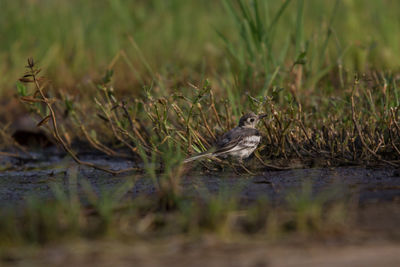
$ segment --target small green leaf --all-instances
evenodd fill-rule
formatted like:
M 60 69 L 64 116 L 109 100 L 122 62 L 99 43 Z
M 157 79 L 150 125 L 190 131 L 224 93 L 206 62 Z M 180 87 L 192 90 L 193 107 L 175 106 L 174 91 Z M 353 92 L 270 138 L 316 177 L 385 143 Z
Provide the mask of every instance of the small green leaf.
M 17 91 L 20 96 L 27 96 L 27 90 L 26 86 L 22 83 L 18 81 L 16 83 Z

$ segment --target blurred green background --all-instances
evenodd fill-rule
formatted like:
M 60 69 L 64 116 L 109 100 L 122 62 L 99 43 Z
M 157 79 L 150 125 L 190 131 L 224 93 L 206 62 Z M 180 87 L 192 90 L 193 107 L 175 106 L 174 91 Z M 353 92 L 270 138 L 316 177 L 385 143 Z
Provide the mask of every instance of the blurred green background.
M 164 82 L 173 86 L 183 81 L 195 82 L 205 78 L 233 83 L 237 79 L 236 85 L 257 87 L 257 83 L 245 83 L 248 70 L 258 64 L 252 52 L 268 54 L 272 56 L 261 61 L 262 73 L 269 75 L 269 82 L 275 71 L 281 76 L 298 60 L 307 67 L 306 79 L 313 80 L 305 85 L 312 87 L 329 72 L 340 66 L 349 72 L 358 71 L 397 69 L 400 56 L 400 2 L 392 0 L 344 0 L 340 1 L 322 0 L 265 1 L 163 0 L 84 0 L 0 0 L 0 94 L 14 90 L 15 80 L 21 75 L 27 57 L 32 56 L 37 60 L 56 85 L 67 87 L 75 87 L 102 75 L 111 63 L 116 72 L 119 86 L 132 90 L 141 89 L 140 85 L 162 77 Z M 260 32 L 268 41 L 249 40 Z M 252 28 L 251 18 L 265 28 Z M 241 4 L 245 5 L 250 19 L 246 18 L 246 10 L 241 9 Z M 256 79 L 254 72 L 248 77 Z M 254 50 L 251 46 L 261 45 Z M 113 62 L 119 54 L 119 59 Z

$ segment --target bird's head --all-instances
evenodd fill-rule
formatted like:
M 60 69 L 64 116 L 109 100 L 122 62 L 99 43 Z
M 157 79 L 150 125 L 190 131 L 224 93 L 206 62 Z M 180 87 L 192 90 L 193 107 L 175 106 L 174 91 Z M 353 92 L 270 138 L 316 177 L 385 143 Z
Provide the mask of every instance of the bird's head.
M 251 112 L 242 116 L 239 121 L 239 127 L 255 128 L 259 120 L 264 117 L 268 115 L 267 114 L 263 114 L 257 115 L 255 113 Z

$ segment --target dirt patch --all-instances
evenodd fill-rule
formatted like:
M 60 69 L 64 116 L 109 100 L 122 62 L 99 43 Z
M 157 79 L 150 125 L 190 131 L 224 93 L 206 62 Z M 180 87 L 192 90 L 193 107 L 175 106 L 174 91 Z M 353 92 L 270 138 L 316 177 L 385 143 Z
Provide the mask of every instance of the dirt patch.
M 40 250 L 35 249 L 16 253 L 10 253 L 2 256 L 2 266 L 11 266 L 17 264 L 25 266 L 128 266 L 241 266 L 257 267 L 276 266 L 349 266 L 355 267 L 376 266 L 396 266 L 400 265 L 399 244 L 376 242 L 362 245 L 346 244 L 307 244 L 297 245 L 293 244 L 285 245 L 268 244 L 262 241 L 232 241 L 221 242 L 211 238 L 189 243 L 179 239 L 173 239 L 165 241 L 141 242 L 132 244 L 111 242 L 74 242 L 67 245 L 57 245 L 44 247 Z

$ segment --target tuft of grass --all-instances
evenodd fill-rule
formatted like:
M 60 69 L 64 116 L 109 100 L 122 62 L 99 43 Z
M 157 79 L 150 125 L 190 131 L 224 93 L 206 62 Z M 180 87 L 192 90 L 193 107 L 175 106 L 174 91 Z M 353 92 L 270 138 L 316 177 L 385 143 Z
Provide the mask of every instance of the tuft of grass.
M 338 200 L 336 195 L 341 193 L 333 188 L 314 194 L 312 188 L 312 184 L 309 182 L 304 182 L 299 190 L 288 194 L 286 201 L 290 211 L 293 212 L 292 217 L 293 220 L 287 222 L 286 227 L 304 235 L 319 233 L 321 235 L 326 234 L 330 234 L 348 229 L 347 223 L 352 220 L 349 216 L 347 222 L 344 218 L 348 216 L 349 211 L 344 208 L 346 200 L 344 199 Z
M 76 167 L 69 172 L 67 189 L 51 185 L 54 196 L 54 200 L 29 199 L 17 209 L 13 206 L 3 207 L 1 211 L 2 217 L 0 224 L 0 249 L 24 245 L 42 245 L 54 242 L 64 242 L 79 238 L 87 240 L 107 238 L 109 240 L 146 240 L 150 238 L 168 237 L 180 235 L 196 239 L 204 235 L 214 235 L 221 238 L 252 237 L 273 241 L 280 238 L 299 235 L 312 236 L 321 236 L 338 235 L 351 229 L 352 222 L 347 215 L 348 206 L 345 202 L 334 200 L 324 192 L 315 196 L 309 191 L 305 190 L 300 193 L 291 193 L 281 208 L 277 208 L 266 200 L 261 199 L 253 203 L 240 204 L 240 197 L 232 188 L 198 198 L 186 196 L 180 191 L 175 191 L 171 196 L 171 187 L 167 186 L 160 187 L 156 184 L 156 195 L 141 195 L 133 198 L 129 195 L 137 180 L 133 177 L 128 177 L 127 181 L 110 190 L 96 193 L 89 183 L 77 176 Z

